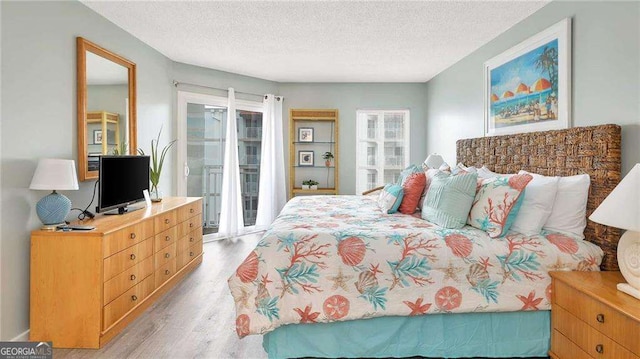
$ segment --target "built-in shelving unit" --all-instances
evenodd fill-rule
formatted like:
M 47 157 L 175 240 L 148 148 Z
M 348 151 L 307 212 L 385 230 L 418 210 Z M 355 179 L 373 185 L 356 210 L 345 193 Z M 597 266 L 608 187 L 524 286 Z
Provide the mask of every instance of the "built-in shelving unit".
M 289 198 L 299 195 L 325 195 L 338 194 L 339 189 L 338 172 L 339 151 L 338 144 L 338 128 L 339 118 L 337 109 L 290 109 L 289 123 L 290 137 Z M 318 189 L 302 189 L 302 182 L 306 180 L 313 180 L 318 182 Z M 331 152 L 334 157 L 327 166 L 322 156 L 327 152 Z M 301 134 L 307 137 L 301 138 Z

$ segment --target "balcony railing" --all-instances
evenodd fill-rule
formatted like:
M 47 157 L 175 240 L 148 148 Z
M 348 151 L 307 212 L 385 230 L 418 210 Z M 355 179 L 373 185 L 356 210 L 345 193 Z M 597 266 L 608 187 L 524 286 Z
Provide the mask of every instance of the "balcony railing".
M 222 171 L 222 165 L 206 165 L 204 168 L 204 182 L 203 197 L 205 212 L 205 227 L 214 228 L 219 227 L 221 201 Z M 255 200 L 257 203 L 258 193 L 258 183 L 253 181 L 246 182 L 247 175 L 254 175 L 257 181 L 259 178 L 259 173 L 254 169 L 246 169 L 240 168 L 240 175 L 242 180 L 243 198 L 251 203 Z M 257 208 L 243 208 L 245 226 L 251 226 L 255 224 Z
M 248 127 L 246 128 L 245 129 L 245 134 L 246 138 L 259 139 L 263 138 L 262 137 L 262 128 L 260 127 Z

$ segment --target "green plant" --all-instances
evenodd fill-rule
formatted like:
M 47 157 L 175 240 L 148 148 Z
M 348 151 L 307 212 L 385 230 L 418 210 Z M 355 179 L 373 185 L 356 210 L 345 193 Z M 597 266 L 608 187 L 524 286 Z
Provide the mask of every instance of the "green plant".
M 334 155 L 330 152 L 326 151 L 328 152 L 325 152 L 322 156 L 323 159 L 326 160 L 330 160 L 334 158 Z
M 122 155 L 126 155 L 128 151 L 128 144 L 126 141 L 122 141 L 118 146 L 114 147 L 112 154 L 118 156 Z
M 320 183 L 314 180 L 306 180 L 302 182 L 303 185 L 307 185 L 312 186 L 317 185 Z
M 156 139 L 151 141 L 150 166 L 150 181 L 152 185 L 151 190 L 153 192 L 158 193 L 157 190 L 166 154 L 173 145 L 178 140 L 173 140 L 163 147 L 163 148 L 159 153 L 158 149 L 160 136 L 162 131 L 162 126 Z M 145 153 L 140 147 L 137 152 L 141 155 L 145 155 Z

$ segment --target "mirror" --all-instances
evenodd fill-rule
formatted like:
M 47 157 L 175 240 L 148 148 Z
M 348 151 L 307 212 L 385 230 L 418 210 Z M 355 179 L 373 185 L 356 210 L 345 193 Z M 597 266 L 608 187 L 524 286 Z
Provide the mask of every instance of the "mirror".
M 83 181 L 98 178 L 99 155 L 136 154 L 137 148 L 136 105 L 136 64 L 83 38 L 77 37 L 77 70 L 78 172 L 79 179 Z

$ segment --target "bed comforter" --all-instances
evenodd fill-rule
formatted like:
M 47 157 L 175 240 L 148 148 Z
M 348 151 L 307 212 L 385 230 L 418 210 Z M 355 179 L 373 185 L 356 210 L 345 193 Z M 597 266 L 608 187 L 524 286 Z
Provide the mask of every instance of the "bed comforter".
M 602 250 L 593 243 L 555 233 L 545 233 L 531 238 L 512 232 L 502 238 L 492 239 L 484 232 L 469 226 L 459 230 L 444 229 L 415 216 L 399 214 L 385 215 L 371 196 L 309 196 L 294 198 L 288 203 L 257 245 L 229 279 L 228 283 L 236 305 L 236 329 L 239 336 L 265 333 L 285 324 L 342 321 L 381 316 L 409 316 L 435 313 L 496 312 L 528 310 L 546 310 L 550 308 L 550 278 L 547 272 L 555 270 L 598 270 L 603 256 Z

